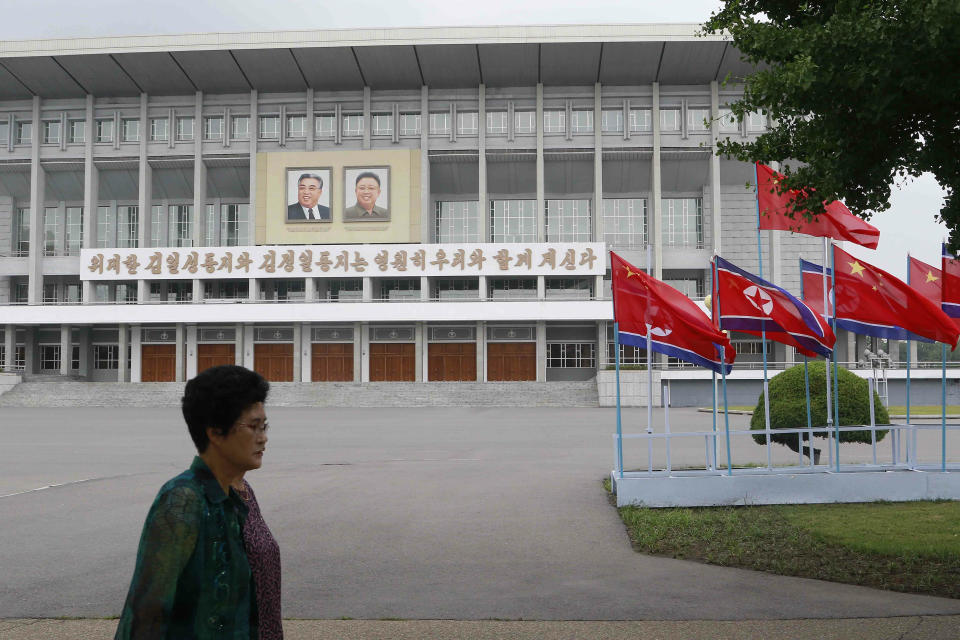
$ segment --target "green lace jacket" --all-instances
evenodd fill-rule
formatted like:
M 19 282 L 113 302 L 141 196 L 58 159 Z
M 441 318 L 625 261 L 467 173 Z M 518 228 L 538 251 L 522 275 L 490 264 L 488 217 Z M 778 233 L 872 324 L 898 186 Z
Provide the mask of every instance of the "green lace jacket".
M 247 512 L 246 504 L 231 490 L 227 496 L 202 459 L 196 456 L 190 468 L 164 484 L 149 510 L 140 540 L 134 573 L 115 637 L 119 640 L 183 638 L 247 640 L 257 638 L 255 595 L 251 572 L 243 546 L 242 529 Z

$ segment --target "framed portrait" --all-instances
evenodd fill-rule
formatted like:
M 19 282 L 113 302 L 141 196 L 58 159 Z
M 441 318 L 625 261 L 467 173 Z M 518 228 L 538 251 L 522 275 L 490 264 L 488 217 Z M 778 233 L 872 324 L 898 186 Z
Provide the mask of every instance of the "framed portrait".
M 286 200 L 287 209 L 286 222 L 290 223 L 309 222 L 332 223 L 331 201 L 331 177 L 332 171 L 330 167 L 320 168 L 288 168 L 286 175 L 287 179 Z
M 349 167 L 344 169 L 344 222 L 385 221 L 390 221 L 390 166 L 375 166 L 373 167 Z

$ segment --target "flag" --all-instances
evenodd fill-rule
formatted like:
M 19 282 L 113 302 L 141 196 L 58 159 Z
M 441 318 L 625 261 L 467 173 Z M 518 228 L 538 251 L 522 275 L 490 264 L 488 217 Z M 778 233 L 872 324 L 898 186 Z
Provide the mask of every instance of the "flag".
M 936 305 L 940 306 L 942 302 L 943 274 L 941 270 L 913 257 L 909 257 L 910 276 L 908 281 L 911 287 Z M 954 324 L 960 329 L 960 317 L 951 317 Z M 944 308 L 945 313 L 950 316 L 950 311 Z
M 820 355 L 827 357 L 832 353 L 835 337 L 824 319 L 818 316 L 805 304 L 785 290 L 755 275 L 741 269 L 723 258 L 716 256 L 717 276 L 716 305 L 719 310 L 720 328 L 761 336 L 764 330 L 768 339 L 794 346 L 801 354 L 813 357 Z
M 960 318 L 960 260 L 948 252 L 946 244 L 942 244 L 942 277 L 943 275 L 942 288 L 941 307 L 946 314 L 955 320 Z
M 796 212 L 794 218 L 788 217 L 789 205 L 798 192 L 794 191 L 778 194 L 776 190 L 776 183 L 784 177 L 770 168 L 758 162 L 756 166 L 757 170 L 757 195 L 760 214 L 759 229 L 764 230 L 787 230 L 808 235 L 850 241 L 868 248 L 874 249 L 878 246 L 879 230 L 864 220 L 852 214 L 846 206 L 838 200 L 826 204 L 826 211 L 808 221 L 801 212 Z
M 614 320 L 618 323 L 620 343 L 646 349 L 648 329 L 653 351 L 683 360 L 721 373 L 720 346 L 725 348 L 725 369 L 729 374 L 736 355 L 728 337 L 713 325 L 704 312 L 684 294 L 645 273 L 611 252 L 611 261 Z
M 886 272 L 865 262 L 834 246 L 835 288 L 836 311 L 838 320 L 843 318 L 860 326 L 855 332 L 876 337 L 896 339 L 914 339 L 914 335 L 955 346 L 960 332 L 951 320 L 939 307 L 902 281 Z

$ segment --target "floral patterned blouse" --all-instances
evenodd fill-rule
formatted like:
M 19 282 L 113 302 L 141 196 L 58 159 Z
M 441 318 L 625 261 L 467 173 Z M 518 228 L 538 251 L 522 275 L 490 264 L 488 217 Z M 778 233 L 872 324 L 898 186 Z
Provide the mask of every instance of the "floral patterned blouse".
M 253 490 L 244 479 L 245 490 L 239 493 L 250 510 L 243 527 L 243 539 L 255 586 L 256 599 L 259 621 L 259 640 L 282 640 L 283 636 L 281 613 L 281 568 L 279 547 L 263 518 Z

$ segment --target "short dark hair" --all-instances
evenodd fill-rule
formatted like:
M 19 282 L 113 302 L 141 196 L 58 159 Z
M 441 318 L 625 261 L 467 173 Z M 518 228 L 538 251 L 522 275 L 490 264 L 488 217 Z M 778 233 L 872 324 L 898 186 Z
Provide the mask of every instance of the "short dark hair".
M 199 453 L 204 453 L 209 443 L 207 428 L 214 428 L 217 433 L 225 436 L 246 409 L 259 402 L 264 402 L 269 391 L 269 384 L 260 374 L 240 366 L 230 365 L 223 365 L 207 369 L 186 383 L 182 400 L 182 412 L 192 439 Z
M 360 173 L 357 177 L 355 182 L 355 186 L 359 184 L 359 181 L 365 178 L 370 178 L 374 179 L 377 183 L 379 188 L 381 185 L 380 178 L 376 173 L 369 171 L 365 171 Z
M 321 176 L 317 174 L 309 173 L 305 173 L 300 175 L 297 182 L 298 186 L 300 182 L 304 179 L 316 179 L 319 183 L 319 187 L 322 191 L 323 185 L 323 180 Z

